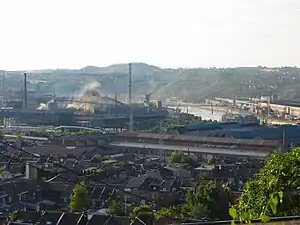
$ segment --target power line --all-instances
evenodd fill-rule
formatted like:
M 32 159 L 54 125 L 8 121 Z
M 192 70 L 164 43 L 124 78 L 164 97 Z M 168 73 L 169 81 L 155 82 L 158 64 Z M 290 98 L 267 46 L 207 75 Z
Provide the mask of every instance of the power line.
M 11 156 L 0 152 L 0 156 L 1 155 L 8 158 L 13 159 L 16 161 L 37 169 L 38 170 L 45 172 L 47 172 L 48 171 L 44 169 L 27 162 L 22 160 L 22 158 L 19 158 L 14 155 Z M 139 198 L 137 199 L 145 200 L 150 202 L 155 203 L 154 201 L 150 200 L 134 194 L 130 192 L 128 192 L 116 187 L 112 187 L 117 190 L 133 196 Z M 59 177 L 63 180 L 67 181 L 68 183 L 72 183 L 77 185 L 81 185 L 90 188 L 95 188 L 98 186 L 94 185 L 95 186 L 87 185 L 83 185 L 80 183 L 78 183 L 70 179 L 65 179 L 67 178 Z M 57 178 L 62 172 L 57 172 L 58 174 L 52 178 L 46 181 L 46 183 L 50 183 L 53 179 Z M 176 218 L 170 217 L 165 215 L 161 215 L 167 218 L 174 219 L 178 219 Z M 125 199 L 127 199 L 127 198 L 125 195 Z M 177 211 L 181 213 L 183 212 L 179 211 Z M 157 211 L 156 213 L 158 214 Z M 198 219 L 197 221 L 199 221 Z
M 4 144 L 24 153 L 28 154 L 36 158 L 45 160 L 46 161 L 53 164 L 74 174 L 78 177 L 77 178 L 82 176 L 84 175 L 67 167 L 58 163 L 52 161 L 48 159 L 43 158 L 42 156 L 38 156 L 34 154 L 16 146 L 1 140 L 0 139 L 0 143 Z M 128 191 L 126 191 L 119 187 L 115 187 L 115 186 L 104 182 L 100 182 L 96 180 L 93 180 L 93 177 L 86 177 L 84 178 L 88 178 L 95 182 L 99 182 L 99 184 L 119 191 L 125 194 L 130 195 L 139 199 L 143 200 L 153 204 L 151 205 L 156 205 L 156 202 L 152 200 L 140 196 Z M 42 171 L 47 172 L 48 171 L 40 167 L 33 165 L 30 163 L 21 158 L 17 158 L 14 154 L 10 156 L 5 154 L 0 151 L 0 155 L 13 159 L 19 162 Z M 63 180 L 67 181 L 67 182 L 81 185 L 81 183 L 79 183 L 70 179 L 66 179 L 62 177 L 59 177 Z M 175 208 L 175 212 L 177 209 L 178 213 L 182 214 L 183 212 L 182 211 Z M 178 219 L 176 218 L 170 217 L 163 215 L 161 215 L 167 218 L 174 219 Z M 64 173 L 62 171 L 57 171 L 56 173 L 60 174 Z M 91 187 L 95 188 L 97 187 L 96 185 L 92 186 L 88 186 L 84 185 L 87 187 Z M 197 221 L 201 221 L 199 220 L 193 219 L 193 220 Z
M 27 151 L 22 148 L 20 148 L 12 144 L 8 143 L 4 141 L 0 141 L 0 143 L 5 144 L 5 145 L 10 147 L 27 154 L 33 157 L 38 159 L 42 159 L 56 166 L 66 170 L 80 176 L 81 174 L 63 165 L 59 163 L 53 162 L 55 161 L 50 160 L 50 156 L 49 158 L 44 158 L 41 156 L 39 156 L 30 152 Z

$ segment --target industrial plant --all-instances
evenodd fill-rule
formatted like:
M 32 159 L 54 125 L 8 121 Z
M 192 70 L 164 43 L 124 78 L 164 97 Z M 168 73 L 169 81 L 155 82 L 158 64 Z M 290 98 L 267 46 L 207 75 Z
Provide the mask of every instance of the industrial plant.
M 168 114 L 168 110 L 162 107 L 162 103 L 158 102 L 154 105 L 150 100 L 150 94 L 145 95 L 145 102 L 132 102 L 131 87 L 131 63 L 129 66 L 129 88 L 128 92 L 129 99 L 129 103 L 124 103 L 118 100 L 117 97 L 113 98 L 106 96 L 101 93 L 101 85 L 97 81 L 88 84 L 81 89 L 77 94 L 57 97 L 55 94 L 41 94 L 35 91 L 28 90 L 27 85 L 27 73 L 23 73 L 23 84 L 20 91 L 2 91 L 1 96 L 1 106 L 0 115 L 1 121 L 14 121 L 13 123 L 32 125 L 48 125 L 61 126 L 59 125 L 96 127 L 129 129 L 131 123 L 133 127 L 135 122 L 139 122 L 147 120 L 158 120 L 165 119 Z

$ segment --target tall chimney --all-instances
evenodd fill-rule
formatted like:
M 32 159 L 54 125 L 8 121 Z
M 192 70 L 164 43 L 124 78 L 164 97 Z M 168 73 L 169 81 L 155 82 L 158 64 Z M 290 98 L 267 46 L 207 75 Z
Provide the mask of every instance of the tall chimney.
M 133 64 L 129 63 L 129 78 L 128 83 L 129 91 L 128 89 L 129 99 L 129 105 L 130 111 L 129 120 L 130 118 L 129 127 L 129 131 L 131 131 L 132 132 L 134 128 L 132 127 L 134 126 L 133 115 L 132 98 L 132 65 Z
M 23 109 L 27 109 L 27 75 L 25 71 L 24 74 L 24 89 L 23 104 Z

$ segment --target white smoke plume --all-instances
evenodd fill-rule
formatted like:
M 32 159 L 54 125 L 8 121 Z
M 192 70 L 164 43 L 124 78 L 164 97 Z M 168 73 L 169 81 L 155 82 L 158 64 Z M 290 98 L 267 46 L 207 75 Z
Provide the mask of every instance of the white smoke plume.
M 149 82 L 149 88 L 148 93 L 154 93 L 157 88 L 157 83 L 154 79 L 150 79 L 152 80 L 149 80 L 148 84 Z
M 88 97 L 86 96 L 88 92 L 95 91 L 100 95 L 99 90 L 100 92 L 101 84 L 99 82 L 95 81 L 93 82 L 92 82 L 84 86 L 80 91 L 77 96 L 77 98 Z
M 67 108 L 73 108 L 81 111 L 92 112 L 93 112 L 93 103 L 101 104 L 101 97 L 100 92 L 101 84 L 98 82 L 94 81 L 86 85 L 82 88 L 78 94 L 73 97 L 74 101 L 73 103 L 67 105 Z M 75 102 L 77 101 L 83 101 L 81 102 Z
M 43 103 L 40 103 L 40 104 L 37 109 L 38 110 L 47 110 L 48 108 L 47 104 Z

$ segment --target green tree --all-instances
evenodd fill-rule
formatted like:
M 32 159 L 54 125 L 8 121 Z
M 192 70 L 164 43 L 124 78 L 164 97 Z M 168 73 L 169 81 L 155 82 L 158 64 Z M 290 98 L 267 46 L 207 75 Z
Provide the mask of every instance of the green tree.
M 2 167 L 0 167 L 0 176 L 3 176 L 5 172 L 5 169 Z
M 187 204 L 182 205 L 174 206 L 163 208 L 157 211 L 157 216 L 165 216 L 177 218 L 182 219 L 201 219 L 205 218 L 216 219 L 228 219 L 229 217 L 228 213 L 229 207 L 229 200 L 228 193 L 224 188 L 218 187 L 216 183 L 212 181 L 208 182 L 200 181 L 193 191 L 188 191 L 186 195 Z
M 183 152 L 181 151 L 174 151 L 174 153 L 173 151 L 169 157 L 168 156 L 168 161 L 171 163 L 184 163 L 185 161 L 185 156 Z
M 216 157 L 214 156 L 212 157 L 207 160 L 207 164 L 210 165 L 214 165 L 216 162 Z
M 184 220 L 191 218 L 191 211 L 187 203 L 183 205 L 176 205 L 162 208 L 156 211 L 156 217 L 166 217 L 175 218 L 179 219 Z
M 291 216 L 300 214 L 300 193 L 299 189 L 300 185 L 300 181 L 299 177 L 300 171 L 300 147 L 292 148 L 292 151 L 284 153 L 278 153 L 272 154 L 265 164 L 265 165 L 259 173 L 256 179 L 248 181 L 245 185 L 243 193 L 237 204 L 231 209 L 232 214 L 234 215 L 236 220 L 245 220 L 260 219 L 264 220 L 271 216 Z
M 110 204 L 109 205 L 109 214 L 119 216 L 124 216 L 125 214 L 125 206 L 123 202 L 118 200 L 112 200 Z
M 191 210 L 191 216 L 194 218 L 205 218 L 203 217 L 214 219 L 228 219 L 229 199 L 229 195 L 228 190 L 218 186 L 214 181 L 205 182 L 207 181 L 200 181 L 194 190 L 187 193 L 186 198 L 188 202 L 189 207 Z
M 155 217 L 153 212 L 152 211 L 151 207 L 147 205 L 141 205 L 134 207 L 134 208 L 131 215 L 134 218 L 138 217 L 141 220 L 146 224 L 149 225 L 154 224 L 155 220 Z
M 156 133 L 163 133 L 172 131 L 176 127 L 187 125 L 200 124 L 207 122 L 201 119 L 203 118 L 190 114 L 182 113 L 181 113 L 179 117 L 174 119 L 156 122 L 151 121 L 149 122 L 144 123 L 146 122 L 136 124 L 136 128 L 140 130 L 145 130 Z
M 70 198 L 70 208 L 74 211 L 83 211 L 87 208 L 88 204 L 88 193 L 87 188 L 84 182 L 80 182 L 82 183 L 77 184 L 72 191 Z
M 94 157 L 100 161 L 103 159 L 102 155 L 98 154 L 94 155 Z

